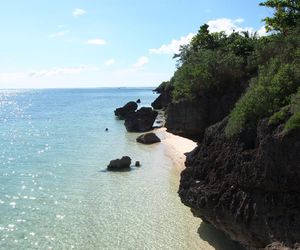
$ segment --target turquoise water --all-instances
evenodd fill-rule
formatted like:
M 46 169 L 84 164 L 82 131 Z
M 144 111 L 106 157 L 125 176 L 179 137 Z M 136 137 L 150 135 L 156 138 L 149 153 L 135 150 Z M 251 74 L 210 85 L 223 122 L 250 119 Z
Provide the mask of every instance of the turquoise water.
M 210 245 L 201 239 L 197 233 L 200 221 L 192 216 L 188 208 L 181 204 L 177 194 L 179 175 L 178 168 L 172 166 L 172 161 L 165 156 L 164 146 L 160 144 L 148 146 L 138 144 L 134 141 L 138 134 L 126 132 L 123 122 L 114 118 L 113 110 L 130 100 L 142 99 L 141 105 L 149 106 L 156 96 L 150 89 L 70 89 L 66 90 L 0 90 L 0 249 L 7 249 L 212 249 Z M 142 167 L 129 172 L 115 173 L 102 171 L 110 160 L 128 154 L 132 159 L 141 161 Z M 106 126 L 110 131 L 105 132 Z

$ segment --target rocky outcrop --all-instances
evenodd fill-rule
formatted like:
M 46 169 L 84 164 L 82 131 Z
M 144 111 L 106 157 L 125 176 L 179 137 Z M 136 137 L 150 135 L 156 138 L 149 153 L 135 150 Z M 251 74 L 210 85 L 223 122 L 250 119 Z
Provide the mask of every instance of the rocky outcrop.
M 138 110 L 135 112 L 131 113 L 126 117 L 125 122 L 125 126 L 128 132 L 146 132 L 152 130 L 153 126 L 153 124 L 158 114 L 159 113 L 151 108 L 143 107 L 142 108 Z
M 147 134 L 143 134 L 139 136 L 136 140 L 138 142 L 144 144 L 152 144 L 156 143 L 161 142 L 160 138 L 154 133 L 145 133 Z
M 198 141 L 202 139 L 204 134 L 205 129 L 209 126 L 221 120 L 228 115 L 240 95 L 240 92 L 232 92 L 223 96 L 219 98 L 215 96 L 203 96 L 194 101 L 184 99 L 174 103 L 169 104 L 166 112 L 167 116 L 165 125 L 168 131 L 175 134 L 192 139 Z
M 293 244 L 295 245 L 286 246 L 282 243 L 279 242 L 275 242 L 267 246 L 264 250 L 300 250 L 300 245 L 299 243 Z
M 154 90 L 155 92 L 160 94 L 156 99 L 151 105 L 154 109 L 166 109 L 168 105 L 172 102 L 172 95 L 173 85 L 168 82 L 163 82 L 161 85 Z
M 240 135 L 230 139 L 226 138 L 224 131 L 228 119 L 224 120 L 210 127 L 206 130 L 204 138 L 200 145 L 187 155 L 186 168 L 181 175 L 179 194 L 183 203 L 191 208 L 193 214 L 223 231 L 232 239 L 251 249 L 257 249 L 261 248 L 274 249 L 275 245 L 268 245 L 278 241 L 290 249 L 294 249 L 300 241 L 300 135 L 299 129 L 288 135 L 283 134 L 283 125 L 268 125 L 267 120 L 262 120 L 255 131 L 244 131 Z
M 108 166 L 107 165 L 107 170 L 112 171 L 121 171 L 128 170 L 130 169 L 131 159 L 131 158 L 127 156 L 124 156 L 120 159 L 111 160 Z
M 137 103 L 132 101 L 130 102 L 129 102 L 122 107 L 118 108 L 114 111 L 115 115 L 116 116 L 120 119 L 123 120 L 125 119 L 130 115 L 135 112 L 135 111 L 138 107 Z

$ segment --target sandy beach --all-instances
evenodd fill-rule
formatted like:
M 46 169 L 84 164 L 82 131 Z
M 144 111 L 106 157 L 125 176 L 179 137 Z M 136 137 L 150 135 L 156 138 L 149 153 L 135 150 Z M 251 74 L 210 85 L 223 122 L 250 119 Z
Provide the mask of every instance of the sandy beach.
M 176 166 L 180 171 L 185 168 L 185 167 L 184 163 L 186 158 L 185 153 L 188 152 L 192 151 L 197 145 L 197 143 L 189 139 L 175 135 L 166 131 L 166 128 L 160 128 L 154 131 L 156 134 L 161 140 L 161 142 L 165 147 L 165 151 L 167 156 L 170 157 Z

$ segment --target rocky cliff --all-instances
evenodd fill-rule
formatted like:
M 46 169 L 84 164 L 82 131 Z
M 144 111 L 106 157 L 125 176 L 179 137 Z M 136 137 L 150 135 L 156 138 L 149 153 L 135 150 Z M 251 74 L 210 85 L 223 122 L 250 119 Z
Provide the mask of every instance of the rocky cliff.
M 184 204 L 190 207 L 194 215 L 222 230 L 232 239 L 251 249 L 257 249 L 264 248 L 273 243 L 268 249 L 286 249 L 282 248 L 272 248 L 275 242 L 281 242 L 280 246 L 286 245 L 292 249 L 299 249 L 297 244 L 300 240 L 300 135 L 299 129 L 288 135 L 283 135 L 283 124 L 269 125 L 267 120 L 262 120 L 257 127 L 256 131 L 245 131 L 233 138 L 229 139 L 224 135 L 224 130 L 227 123 L 227 118 L 220 122 L 208 128 L 200 145 L 187 155 L 186 169 L 182 172 L 179 191 L 180 198 Z
M 200 97 L 196 100 L 192 101 L 184 99 L 173 103 L 173 102 L 168 105 L 166 112 L 166 122 L 165 126 L 169 132 L 198 141 L 200 141 L 203 137 L 205 129 L 209 126 L 221 120 L 228 115 L 230 111 L 239 97 L 241 93 L 232 91 L 232 92 L 219 97 L 211 95 L 204 95 Z
M 172 93 L 173 87 L 171 83 L 169 82 L 164 82 L 158 86 L 154 91 L 155 92 L 159 94 L 159 95 L 154 102 L 152 102 L 151 106 L 155 109 L 166 109 L 168 105 L 172 102 Z

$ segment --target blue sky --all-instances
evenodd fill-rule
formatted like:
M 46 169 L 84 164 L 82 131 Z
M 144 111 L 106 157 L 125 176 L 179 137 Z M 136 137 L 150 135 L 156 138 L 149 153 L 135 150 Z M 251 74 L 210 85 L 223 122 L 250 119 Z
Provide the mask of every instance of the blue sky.
M 0 88 L 42 88 L 138 86 L 156 86 L 162 81 L 169 79 L 175 70 L 175 61 L 171 58 L 180 45 L 188 42 L 202 24 L 209 23 L 212 31 L 225 30 L 230 33 L 233 29 L 254 31 L 259 30 L 259 34 L 264 34 L 262 19 L 273 14 L 271 10 L 258 6 L 260 1 L 252 0 L 211 0 L 207 1 L 197 0 L 81 0 L 8 0 L 3 0 L 0 4 L 1 8 L 0 19 L 1 40 L 0 47 Z

